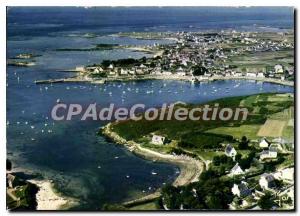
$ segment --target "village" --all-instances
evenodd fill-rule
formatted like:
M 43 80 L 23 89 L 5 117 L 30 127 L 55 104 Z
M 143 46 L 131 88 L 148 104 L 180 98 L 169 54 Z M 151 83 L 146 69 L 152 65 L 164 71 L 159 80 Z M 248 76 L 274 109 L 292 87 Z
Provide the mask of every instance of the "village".
M 200 204 L 208 202 L 202 198 L 208 195 L 212 199 L 218 199 L 209 193 L 207 195 L 205 190 L 223 190 L 223 196 L 230 197 L 223 202 L 222 209 L 241 210 L 247 209 L 252 210 L 281 210 L 294 209 L 294 168 L 293 101 L 292 94 L 260 94 L 237 98 L 227 99 L 224 103 L 248 104 L 249 110 L 253 110 L 248 120 L 244 121 L 242 125 L 232 122 L 220 127 L 217 122 L 191 122 L 183 123 L 186 127 L 182 128 L 182 123 L 175 121 L 164 122 L 152 121 L 151 126 L 147 125 L 145 121 L 130 121 L 118 122 L 108 125 L 110 133 L 104 132 L 106 136 L 113 138 L 115 142 L 124 144 L 130 151 L 134 151 L 138 148 L 153 152 L 160 156 L 172 155 L 175 160 L 192 160 L 202 162 L 204 167 L 198 180 L 189 182 L 191 184 L 181 187 L 169 188 L 162 192 L 163 209 L 182 209 L 199 208 Z M 215 181 L 227 184 L 223 187 L 217 185 L 212 189 L 205 185 Z M 195 204 L 183 204 L 185 199 L 195 199 Z M 212 208 L 221 208 L 212 204 Z M 191 168 L 189 172 L 197 172 Z M 261 107 L 262 102 L 266 105 Z
M 261 205 L 269 206 L 270 209 L 294 209 L 294 165 L 277 169 L 274 168 L 273 172 L 264 172 L 258 171 L 263 164 L 271 163 L 275 165 L 283 159 L 278 155 L 283 154 L 290 154 L 292 153 L 288 146 L 288 141 L 280 137 L 279 138 L 275 138 L 270 141 L 265 138 L 253 141 L 254 148 L 252 148 L 253 154 L 249 160 L 249 164 L 247 169 L 242 169 L 238 162 L 242 156 L 239 152 L 239 147 L 234 147 L 230 144 L 225 145 L 224 152 L 219 155 L 221 156 L 214 157 L 212 161 L 207 161 L 207 167 L 211 162 L 214 166 L 223 165 L 224 159 L 223 155 L 231 159 L 229 163 L 232 164 L 232 168 L 225 171 L 226 178 L 232 178 L 236 180 L 231 189 L 231 192 L 234 196 L 233 202 L 229 204 L 230 210 L 253 209 L 251 210 L 260 209 L 257 204 L 260 202 L 265 202 Z M 166 137 L 157 135 L 154 134 L 150 143 L 157 145 L 162 145 L 166 144 Z M 263 200 L 266 196 L 270 196 L 267 200 Z M 229 161 L 225 159 L 226 163 Z M 249 141 L 247 140 L 247 146 Z M 196 191 L 194 191 L 194 192 L 196 196 Z
M 294 76 L 293 53 L 294 46 L 293 33 L 270 33 L 250 32 L 222 31 L 219 33 L 200 33 L 186 32 L 170 33 L 172 37 L 176 39 L 176 43 L 161 45 L 155 44 L 141 47 L 137 50 L 152 52 L 153 58 L 142 58 L 137 60 L 129 58 L 113 61 L 105 60 L 100 64 L 76 67 L 75 72 L 79 72 L 79 80 L 97 83 L 102 83 L 106 81 L 117 80 L 154 79 L 172 79 L 187 80 L 193 82 L 228 78 L 233 79 L 253 79 L 282 82 L 291 84 Z

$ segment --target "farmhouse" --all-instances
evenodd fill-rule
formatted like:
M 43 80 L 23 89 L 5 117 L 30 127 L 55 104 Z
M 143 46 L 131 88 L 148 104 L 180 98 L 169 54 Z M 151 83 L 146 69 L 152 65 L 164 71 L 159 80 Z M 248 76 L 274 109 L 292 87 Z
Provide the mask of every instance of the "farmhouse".
M 152 139 L 152 143 L 158 145 L 162 145 L 166 142 L 165 141 L 166 138 L 162 136 L 157 135 L 153 135 Z
M 244 172 L 241 168 L 237 162 L 236 164 L 230 171 L 229 176 L 232 176 L 244 174 Z
M 274 181 L 275 179 L 273 175 L 272 174 L 268 174 L 264 173 L 266 174 L 261 175 L 259 182 L 259 184 L 263 190 L 267 190 L 272 188 L 275 187 L 275 183 Z
M 261 140 L 259 144 L 259 147 L 262 148 L 268 148 L 270 143 L 269 142 L 266 138 L 265 138 L 261 139 Z
M 275 174 L 274 172 L 274 177 L 277 179 L 285 181 L 292 182 L 294 181 L 294 168 L 285 168 L 287 169 L 278 170 Z
M 234 159 L 235 159 L 235 157 L 237 153 L 234 147 L 229 144 L 228 144 L 225 149 L 225 155 Z
M 243 197 L 247 196 L 251 194 L 251 190 L 248 187 L 248 186 L 247 182 L 242 181 L 240 184 L 234 184 L 231 190 L 233 194 L 238 196 L 239 197 Z
M 273 159 L 277 158 L 277 151 L 276 151 L 272 149 L 273 150 L 263 150 L 260 154 L 260 160 L 269 159 Z
M 275 64 L 274 69 L 275 73 L 283 73 L 283 69 L 282 65 L 278 65 L 280 64 L 276 65 Z

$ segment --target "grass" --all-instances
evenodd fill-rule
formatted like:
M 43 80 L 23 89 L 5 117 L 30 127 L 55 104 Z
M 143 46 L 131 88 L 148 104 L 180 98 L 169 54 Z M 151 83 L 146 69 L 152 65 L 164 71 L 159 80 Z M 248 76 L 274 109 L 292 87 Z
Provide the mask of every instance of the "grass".
M 205 160 L 209 160 L 211 161 L 215 156 L 219 156 L 224 154 L 224 152 L 222 151 L 204 151 L 206 152 L 199 150 L 193 150 L 193 152 L 194 152 L 198 155 Z
M 274 94 L 269 93 L 265 94 L 261 94 L 246 96 L 223 98 L 207 103 L 211 106 L 218 102 L 219 107 L 230 107 L 234 108 L 242 105 L 248 108 L 250 112 L 246 121 L 238 121 L 234 120 L 224 121 L 217 120 L 213 121 L 208 121 L 200 120 L 194 121 L 189 119 L 184 121 L 170 120 L 155 120 L 150 122 L 143 119 L 139 121 L 128 120 L 116 123 L 112 125 L 112 129 L 127 140 L 134 140 L 147 146 L 146 137 L 150 140 L 153 133 L 161 135 L 166 137 L 170 140 L 177 141 L 180 147 L 188 149 L 197 149 L 201 150 L 206 149 L 213 149 L 220 148 L 219 144 L 223 142 L 232 142 L 232 137 L 239 140 L 243 135 L 250 139 L 257 139 L 257 133 L 260 128 L 266 121 L 266 120 L 275 115 L 284 117 L 285 110 L 293 106 L 293 98 L 289 97 L 284 94 Z M 165 152 L 168 151 L 168 145 L 160 147 L 150 146 L 149 147 Z M 190 109 L 203 106 L 190 104 L 184 106 Z M 290 136 L 292 131 L 288 127 L 284 132 L 286 136 Z M 181 106 L 180 104 L 173 109 L 175 110 Z M 257 111 L 253 114 L 253 110 Z
M 260 127 L 260 125 L 240 125 L 242 126 L 234 127 L 220 127 L 208 130 L 206 132 L 219 134 L 230 135 L 234 137 L 236 139 L 241 139 L 242 136 L 246 136 L 249 139 L 254 139 L 258 137 L 256 135 Z
M 129 208 L 129 210 L 134 210 L 134 211 L 136 210 L 141 211 L 145 210 L 143 211 L 150 210 L 158 210 L 158 209 L 154 201 L 151 202 L 142 204 L 140 204 Z
M 265 70 L 267 66 L 271 66 L 272 67 L 276 65 L 277 64 L 281 64 L 286 67 L 290 67 L 289 63 L 293 63 L 294 56 L 293 51 L 293 49 L 289 49 L 291 50 L 276 51 L 258 52 L 254 53 L 250 53 L 237 56 L 231 57 L 230 61 L 229 59 L 231 65 L 234 65 L 243 68 L 259 68 L 263 70 Z
M 290 139 L 294 137 L 294 127 L 290 126 L 285 126 L 285 128 L 284 128 L 282 133 L 282 137 L 286 139 Z

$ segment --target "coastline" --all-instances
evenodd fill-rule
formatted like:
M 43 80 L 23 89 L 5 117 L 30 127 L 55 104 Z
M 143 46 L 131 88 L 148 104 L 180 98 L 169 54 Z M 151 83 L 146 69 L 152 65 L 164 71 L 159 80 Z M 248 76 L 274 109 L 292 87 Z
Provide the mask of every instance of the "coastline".
M 75 199 L 68 197 L 63 196 L 59 194 L 54 190 L 52 182 L 49 180 L 36 180 L 32 179 L 27 181 L 29 182 L 36 185 L 39 189 L 38 193 L 36 195 L 37 206 L 36 210 L 66 210 L 70 207 L 75 205 L 77 203 Z
M 185 81 L 192 82 L 192 77 L 190 76 L 178 76 L 174 75 L 170 76 L 162 75 L 147 75 L 140 77 L 112 77 L 104 78 L 100 80 L 91 79 L 93 78 L 88 79 L 83 76 L 79 75 L 75 77 L 65 78 L 56 79 L 42 80 L 36 80 L 35 83 L 38 84 L 60 83 L 67 82 L 86 82 L 96 84 L 104 84 L 105 82 L 124 81 L 129 81 L 152 80 L 164 80 Z M 210 77 L 200 78 L 198 82 L 200 83 L 203 82 L 208 82 L 220 80 L 252 80 L 261 82 L 265 82 L 278 84 L 288 86 L 294 86 L 294 81 L 289 81 L 270 78 L 248 77 L 244 76 L 240 77 L 227 77 L 217 76 L 214 76 Z M 75 72 L 78 73 L 78 71 Z
M 112 123 L 108 123 L 107 125 L 102 128 L 102 133 L 106 136 L 114 141 L 115 143 L 123 145 L 130 151 L 148 160 L 152 160 L 174 164 L 178 166 L 180 170 L 179 174 L 172 184 L 174 186 L 182 186 L 190 184 L 190 183 L 198 181 L 199 176 L 205 168 L 204 162 L 188 156 L 176 156 L 169 154 L 165 154 L 161 153 L 142 147 L 137 143 L 133 141 L 128 141 L 121 137 L 116 133 L 112 131 L 110 127 L 111 127 Z

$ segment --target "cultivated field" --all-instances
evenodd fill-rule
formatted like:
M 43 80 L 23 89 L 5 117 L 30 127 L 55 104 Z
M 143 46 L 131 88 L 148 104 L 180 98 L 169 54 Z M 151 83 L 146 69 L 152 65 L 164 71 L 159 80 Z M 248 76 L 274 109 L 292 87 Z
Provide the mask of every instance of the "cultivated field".
M 282 134 L 284 127 L 286 123 L 286 121 L 276 120 L 267 119 L 265 123 L 263 124 L 258 132 L 257 136 L 266 137 L 278 137 L 282 136 Z

